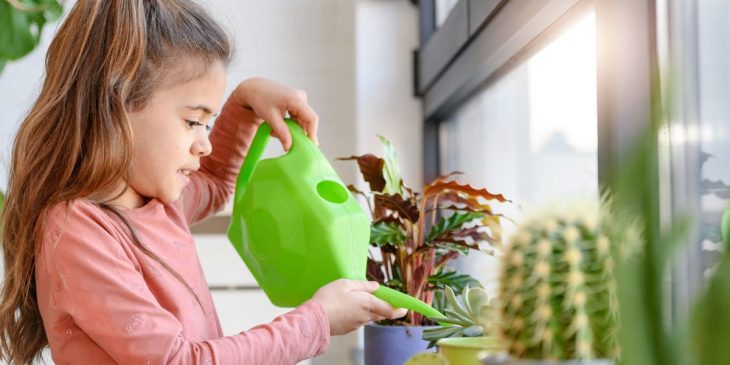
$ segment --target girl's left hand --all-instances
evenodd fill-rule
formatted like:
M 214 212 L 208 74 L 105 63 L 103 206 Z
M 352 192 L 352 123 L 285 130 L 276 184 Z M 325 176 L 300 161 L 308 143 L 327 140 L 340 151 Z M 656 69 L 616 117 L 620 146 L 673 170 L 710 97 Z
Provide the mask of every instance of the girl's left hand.
M 233 92 L 232 96 L 239 105 L 252 110 L 260 118 L 268 122 L 272 129 L 272 135 L 280 140 L 284 149 L 288 151 L 291 146 L 291 135 L 284 121 L 287 112 L 295 120 L 300 124 L 310 139 L 318 145 L 317 135 L 318 117 L 307 101 L 307 96 L 304 91 L 288 87 L 264 78 L 251 78 L 240 83 Z

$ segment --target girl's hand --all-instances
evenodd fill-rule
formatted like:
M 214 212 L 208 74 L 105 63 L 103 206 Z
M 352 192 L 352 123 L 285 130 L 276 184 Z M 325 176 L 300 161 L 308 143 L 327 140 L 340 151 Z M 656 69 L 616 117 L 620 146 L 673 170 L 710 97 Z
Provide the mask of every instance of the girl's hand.
M 315 293 L 312 300 L 322 305 L 329 320 L 331 335 L 340 335 L 348 333 L 371 321 L 378 321 L 386 318 L 394 319 L 406 316 L 406 309 L 397 309 L 371 294 L 379 287 L 378 283 L 374 282 L 339 279 L 324 286 Z
M 284 121 L 287 112 L 294 119 L 298 122 L 311 140 L 318 145 L 317 135 L 318 117 L 307 101 L 307 96 L 304 91 L 291 88 L 264 78 L 252 78 L 241 82 L 232 93 L 234 100 L 242 106 L 252 110 L 260 119 L 257 123 L 267 121 L 272 129 L 272 135 L 279 139 L 287 152 L 291 146 L 291 135 Z

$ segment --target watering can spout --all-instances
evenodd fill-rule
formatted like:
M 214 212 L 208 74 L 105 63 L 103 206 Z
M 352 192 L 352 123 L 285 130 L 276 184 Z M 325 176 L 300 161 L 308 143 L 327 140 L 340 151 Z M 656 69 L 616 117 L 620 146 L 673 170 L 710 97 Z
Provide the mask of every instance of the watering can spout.
M 319 149 L 315 146 L 296 122 L 287 118 L 286 122 L 293 137 L 290 151 L 279 157 L 260 160 L 271 135 L 271 127 L 266 123 L 261 125 L 253 140 L 237 180 L 228 238 L 273 304 L 284 307 L 295 307 L 309 299 L 322 286 L 339 278 L 365 280 L 368 251 L 370 240 L 370 219 L 346 187 Z M 381 285 L 373 294 L 394 306 L 413 310 L 429 317 L 441 317 L 439 312 L 415 298 Z

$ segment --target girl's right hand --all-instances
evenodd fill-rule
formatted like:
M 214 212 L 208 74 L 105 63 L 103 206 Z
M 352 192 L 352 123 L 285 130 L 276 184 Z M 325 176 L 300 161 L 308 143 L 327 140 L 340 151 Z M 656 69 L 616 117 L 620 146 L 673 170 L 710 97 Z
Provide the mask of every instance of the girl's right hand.
M 353 331 L 371 321 L 382 320 L 386 318 L 394 319 L 406 316 L 407 310 L 394 308 L 386 302 L 370 294 L 379 287 L 377 282 L 351 280 L 339 279 L 320 288 L 311 299 L 320 304 L 323 308 L 329 320 L 331 335 L 342 335 Z

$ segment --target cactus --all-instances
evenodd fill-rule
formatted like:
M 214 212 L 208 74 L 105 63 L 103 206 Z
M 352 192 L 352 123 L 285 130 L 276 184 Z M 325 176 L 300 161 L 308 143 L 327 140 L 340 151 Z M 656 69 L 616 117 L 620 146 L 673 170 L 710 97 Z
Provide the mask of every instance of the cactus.
M 605 209 L 603 203 L 600 207 L 591 205 L 581 206 L 562 213 L 553 211 L 535 217 L 519 227 L 503 257 L 500 279 L 500 299 L 501 337 L 511 356 L 525 359 L 574 360 L 586 360 L 600 358 L 614 358 L 618 355 L 617 334 L 618 303 L 613 273 L 612 245 L 606 233 Z
M 432 347 L 439 340 L 443 338 L 454 337 L 479 337 L 491 332 L 496 322 L 494 319 L 495 316 L 493 302 L 484 289 L 479 287 L 473 288 L 465 287 L 461 295 L 458 298 L 449 286 L 445 287 L 446 305 L 444 309 L 445 317 L 438 317 L 428 318 L 435 322 L 444 326 L 424 330 L 423 339 L 430 342 L 428 348 Z

